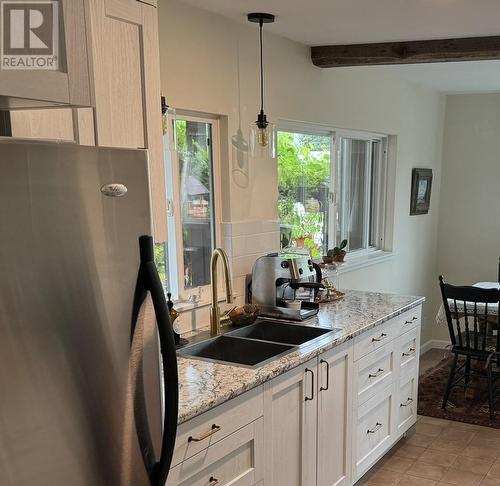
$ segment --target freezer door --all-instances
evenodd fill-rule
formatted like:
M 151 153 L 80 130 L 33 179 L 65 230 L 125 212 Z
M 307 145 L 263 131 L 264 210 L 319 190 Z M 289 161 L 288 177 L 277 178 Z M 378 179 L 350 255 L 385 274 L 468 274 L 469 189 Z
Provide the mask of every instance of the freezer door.
M 148 486 L 149 482 L 137 438 L 135 416 L 147 413 L 155 453 L 159 452 L 161 440 L 160 378 L 156 327 L 152 310 L 141 310 L 140 343 L 131 350 L 131 321 L 134 291 L 139 267 L 139 235 L 151 234 L 147 152 L 139 150 L 101 149 L 64 144 L 0 142 L 0 485 L 8 486 Z M 144 410 L 134 410 L 138 381 L 145 390 Z

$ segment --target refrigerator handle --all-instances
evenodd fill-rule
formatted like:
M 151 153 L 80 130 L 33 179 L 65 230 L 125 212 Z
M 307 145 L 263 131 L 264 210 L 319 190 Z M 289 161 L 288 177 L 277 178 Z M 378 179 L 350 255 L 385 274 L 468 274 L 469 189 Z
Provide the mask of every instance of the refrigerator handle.
M 148 473 L 151 486 L 164 486 L 168 476 L 174 449 L 176 436 L 178 415 L 178 380 L 177 359 L 173 331 L 164 292 L 159 278 L 154 260 L 154 253 L 153 240 L 151 236 L 141 236 L 139 240 L 140 254 L 140 266 L 134 298 L 131 335 L 131 343 L 134 335 L 140 310 L 149 291 L 153 305 L 159 338 L 164 385 L 163 389 L 164 399 L 163 433 L 160 457 L 156 462 L 151 439 L 144 401 L 144 389 L 139 390 L 140 396 L 136 398 L 135 415 L 136 428 L 144 463 Z

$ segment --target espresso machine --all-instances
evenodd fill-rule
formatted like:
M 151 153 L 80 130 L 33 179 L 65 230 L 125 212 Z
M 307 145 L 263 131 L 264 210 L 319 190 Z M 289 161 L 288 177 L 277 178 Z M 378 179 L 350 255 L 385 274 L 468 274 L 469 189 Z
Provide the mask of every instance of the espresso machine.
M 262 316 L 300 321 L 317 314 L 320 306 L 314 301 L 319 289 L 324 288 L 321 282 L 321 270 L 307 255 L 290 253 L 272 253 L 258 258 L 253 266 L 252 277 L 249 287 L 249 302 L 258 305 Z M 297 301 L 299 301 L 300 308 L 297 308 Z

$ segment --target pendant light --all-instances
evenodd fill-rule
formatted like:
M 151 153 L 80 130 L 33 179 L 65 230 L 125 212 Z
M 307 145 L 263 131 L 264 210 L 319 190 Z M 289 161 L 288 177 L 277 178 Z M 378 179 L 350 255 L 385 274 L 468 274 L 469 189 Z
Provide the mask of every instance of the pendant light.
M 264 75 L 263 52 L 263 25 L 266 23 L 273 23 L 275 19 L 274 15 L 266 13 L 250 13 L 248 16 L 248 21 L 259 24 L 260 60 L 260 111 L 255 122 L 250 126 L 250 152 L 252 157 L 267 158 L 276 158 L 276 132 L 275 125 L 267 120 L 267 117 L 264 111 Z

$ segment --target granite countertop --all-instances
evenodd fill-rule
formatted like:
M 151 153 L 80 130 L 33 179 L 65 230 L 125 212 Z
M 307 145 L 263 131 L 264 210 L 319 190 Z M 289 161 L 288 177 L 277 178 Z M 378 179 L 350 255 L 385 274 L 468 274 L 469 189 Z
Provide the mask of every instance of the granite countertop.
M 364 332 L 422 303 L 425 299 L 420 297 L 348 290 L 344 298 L 336 303 L 321 304 L 318 315 L 306 320 L 302 324 L 339 329 L 339 331 L 322 339 L 317 339 L 309 345 L 303 345 L 298 349 L 255 369 L 212 362 L 178 356 L 179 386 L 179 423 L 184 422 L 255 387 Z

